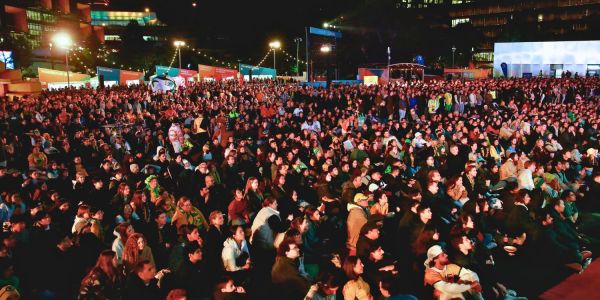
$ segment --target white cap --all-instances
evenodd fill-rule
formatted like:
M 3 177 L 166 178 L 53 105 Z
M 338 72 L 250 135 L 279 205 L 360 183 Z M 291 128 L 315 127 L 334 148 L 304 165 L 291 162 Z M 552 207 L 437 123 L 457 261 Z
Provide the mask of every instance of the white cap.
M 425 267 L 428 268 L 429 268 L 429 263 L 438 256 L 443 253 L 441 246 L 437 245 L 433 245 L 435 246 L 430 247 L 427 252 L 427 258 L 424 263 Z
M 375 183 L 371 183 L 368 187 L 369 192 L 373 192 L 379 189 L 379 186 L 376 184 Z

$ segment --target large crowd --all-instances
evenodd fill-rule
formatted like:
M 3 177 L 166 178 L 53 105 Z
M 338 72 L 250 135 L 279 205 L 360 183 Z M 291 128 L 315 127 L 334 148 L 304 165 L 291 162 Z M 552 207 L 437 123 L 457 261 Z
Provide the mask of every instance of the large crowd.
M 53 90 L 14 99 L 0 99 L 0 220 L 3 226 L 0 245 L 0 299 L 94 299 L 430 299 L 507 299 L 534 298 L 571 274 L 582 272 L 600 252 L 600 189 L 599 146 L 600 80 L 597 76 L 554 79 L 544 78 L 396 82 L 377 85 L 345 85 L 320 88 L 274 81 L 191 83 L 172 92 L 154 92 L 145 86 Z

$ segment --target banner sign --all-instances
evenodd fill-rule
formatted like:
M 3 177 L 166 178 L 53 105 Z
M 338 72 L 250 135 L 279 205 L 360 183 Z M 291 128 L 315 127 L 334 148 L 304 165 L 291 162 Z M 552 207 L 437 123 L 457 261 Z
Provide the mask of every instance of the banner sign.
M 337 39 L 341 39 L 342 38 L 342 34 L 341 32 L 333 31 L 328 30 L 314 27 L 309 27 L 309 33 L 311 34 L 328 37 L 332 37 Z
M 128 82 L 136 82 L 138 85 L 144 74 L 141 72 L 130 71 L 104 67 L 97 67 L 97 72 L 98 76 L 103 75 L 105 82 L 115 82 L 121 85 L 128 85 Z
M 379 78 L 379 83 L 384 83 L 389 81 L 389 72 L 385 69 L 360 68 L 358 70 L 358 80 L 360 80 L 365 81 L 364 77 L 369 76 L 375 76 Z
M 275 69 L 269 68 L 260 67 L 249 65 L 244 64 L 240 64 L 239 67 L 240 73 L 245 76 L 249 76 L 251 74 L 254 78 L 254 76 L 261 77 L 269 77 L 274 78 L 276 77 L 276 73 Z
M 119 83 L 120 79 L 120 69 L 118 69 L 103 67 L 98 66 L 97 69 L 97 74 L 98 76 L 102 76 L 104 77 L 104 81 L 115 82 Z
M 163 76 L 166 74 L 170 77 L 177 77 L 179 76 L 185 78 L 190 78 L 195 77 L 198 72 L 199 71 L 184 69 L 174 68 L 166 66 L 161 66 L 157 65 L 156 68 L 156 75 L 159 76 Z
M 233 79 L 237 77 L 237 70 L 225 68 L 211 66 L 205 65 L 198 65 L 198 73 L 200 78 L 211 78 L 217 80 L 229 79 Z
M 142 80 L 143 74 L 142 72 L 129 71 L 125 70 L 120 70 L 120 84 L 123 85 L 129 85 L 126 83 L 138 80 L 138 83 Z
M 81 73 L 69 72 L 69 79 L 67 80 L 67 71 L 54 70 L 52 69 L 38 68 L 38 73 L 40 82 L 44 85 L 50 83 L 65 83 L 69 80 L 71 82 L 81 82 L 90 80 L 90 75 Z

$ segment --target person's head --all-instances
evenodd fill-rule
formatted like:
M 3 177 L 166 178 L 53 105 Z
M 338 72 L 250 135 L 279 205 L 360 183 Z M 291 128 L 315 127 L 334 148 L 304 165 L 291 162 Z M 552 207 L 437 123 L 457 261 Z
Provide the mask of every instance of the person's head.
M 365 223 L 361 229 L 361 234 L 368 238 L 368 239 L 373 241 L 379 239 L 380 235 L 380 231 L 379 227 L 376 222 L 370 221 L 372 222 L 369 222 Z
M 429 206 L 425 205 L 419 205 L 417 208 L 417 213 L 421 221 L 426 224 L 427 223 L 431 220 L 432 216 L 431 208 Z
M 125 222 L 120 224 L 116 227 L 115 231 L 119 236 L 119 237 L 123 242 L 124 243 L 126 242 L 129 236 L 135 233 L 135 231 L 133 227 L 130 223 Z
M 203 259 L 203 253 L 201 248 L 199 244 L 197 243 L 188 243 L 184 248 L 184 255 L 188 260 L 190 263 L 195 264 L 199 262 Z
M 435 245 L 431 247 L 430 247 L 427 252 L 427 258 L 425 262 L 425 266 L 428 268 L 435 267 L 439 269 L 442 269 L 445 265 L 449 264 L 448 256 L 439 245 Z
M 397 278 L 398 277 L 386 276 L 381 278 L 379 282 L 379 289 L 383 297 L 389 298 L 390 297 L 396 295 L 400 292 L 400 288 L 401 284 Z
M 217 210 L 212 212 L 211 212 L 209 216 L 209 220 L 210 224 L 218 227 L 222 226 L 224 223 L 224 217 L 222 212 Z
M 321 214 L 319 210 L 311 206 L 310 206 L 305 209 L 305 214 L 308 219 L 314 222 L 316 222 L 320 221 Z
M 110 250 L 103 250 L 100 254 L 95 265 L 95 267 L 100 269 L 106 273 L 108 275 L 116 276 L 117 269 L 116 271 L 117 263 L 116 254 L 114 251 Z
M 472 250 L 473 248 L 473 244 L 471 240 L 465 235 L 460 235 L 453 237 L 451 240 L 451 244 L 453 248 L 459 251 L 464 252 L 468 252 Z
M 438 193 L 439 189 L 439 186 L 437 182 L 433 181 L 429 181 L 427 184 L 427 189 L 430 193 L 434 194 L 434 195 Z
M 236 242 L 240 243 L 245 240 L 245 234 L 243 226 L 239 225 L 233 225 L 229 227 L 229 233 L 230 237 L 236 241 Z
M 263 207 L 269 207 L 275 210 L 277 210 L 278 206 L 277 200 L 275 198 L 271 197 L 268 197 L 263 200 Z
M 223 293 L 233 293 L 235 292 L 237 288 L 233 279 L 229 277 L 225 277 L 220 279 L 216 285 L 216 290 L 220 291 Z
M 474 229 L 474 224 L 472 216 L 469 214 L 463 214 L 459 216 L 459 221 L 464 231 L 465 230 L 469 230 Z
M 552 208 L 557 212 L 561 214 L 564 212 L 565 208 L 565 203 L 563 199 L 557 198 L 559 199 L 552 199 L 550 202 Z
M 128 184 L 126 183 L 120 183 L 117 190 L 117 194 L 123 196 L 129 196 L 131 190 Z
M 551 226 L 553 223 L 553 218 L 551 214 L 547 212 L 546 212 L 540 215 L 540 221 L 543 227 Z
M 362 178 L 361 174 L 356 174 L 352 176 L 352 183 L 355 188 L 359 188 L 362 184 Z
M 529 196 L 529 191 L 525 190 L 519 190 L 519 191 L 515 200 L 515 202 L 517 202 L 521 203 L 525 205 L 528 205 L 531 199 L 530 194 Z
M 437 183 L 441 182 L 442 178 L 440 172 L 437 170 L 432 170 L 428 172 L 428 177 L 429 181 L 432 181 Z
M 156 274 L 156 270 L 153 264 L 148 260 L 142 260 L 135 264 L 134 271 L 137 275 L 144 283 L 148 283 L 154 278 Z
M 212 187 L 213 185 L 214 187 L 215 182 L 214 178 L 210 175 L 205 177 L 205 186 L 208 188 Z
M 465 169 L 465 174 L 470 178 L 475 178 L 477 175 L 477 170 L 476 166 L 470 165 Z
M 342 266 L 342 268 L 349 280 L 354 280 L 358 279 L 360 275 L 362 275 L 364 271 L 364 266 L 359 257 L 355 256 L 348 256 L 345 260 Z
M 196 226 L 191 224 L 186 224 L 188 225 L 182 225 L 180 228 L 181 235 L 186 237 L 187 242 L 196 242 L 200 240 L 200 234 L 197 227 Z
M 167 221 L 167 216 L 165 211 L 161 209 L 157 209 L 155 213 L 155 221 L 158 226 L 162 226 L 166 225 Z
M 188 213 L 192 211 L 193 207 L 193 206 L 190 199 L 188 197 L 184 196 L 183 196 L 178 200 L 177 204 L 178 208 L 179 208 L 184 212 Z
M 245 191 L 246 193 L 251 190 L 257 192 L 259 187 L 259 182 L 257 178 L 253 177 L 249 177 L 247 181 L 246 187 Z
M 524 165 L 525 168 L 530 170 L 533 174 L 536 170 L 536 165 L 534 161 L 526 161 Z
M 321 271 L 317 277 L 317 282 L 319 289 L 319 293 L 324 296 L 335 295 L 340 285 L 340 279 L 331 272 L 327 271 Z
M 300 249 L 297 244 L 293 241 L 288 239 L 282 242 L 277 250 L 278 256 L 284 256 L 288 258 L 289 259 L 294 260 L 298 258 L 301 254 Z
M 368 251 L 370 260 L 377 262 L 381 261 L 384 257 L 385 252 L 379 243 L 373 243 L 369 245 L 369 249 Z
M 354 197 L 354 203 L 362 207 L 368 207 L 368 199 L 370 198 L 362 193 L 357 193 Z
M 574 191 L 570 190 L 566 190 L 562 193 L 561 198 L 566 202 L 575 202 L 576 200 L 576 195 Z
M 377 202 L 378 203 L 383 206 L 384 204 L 385 206 L 388 202 L 388 198 L 385 192 L 380 190 L 376 190 L 374 194 L 374 198 Z
M 450 146 L 450 150 L 449 148 L 451 154 L 456 156 L 457 155 L 459 154 L 459 150 L 458 145 L 454 144 Z

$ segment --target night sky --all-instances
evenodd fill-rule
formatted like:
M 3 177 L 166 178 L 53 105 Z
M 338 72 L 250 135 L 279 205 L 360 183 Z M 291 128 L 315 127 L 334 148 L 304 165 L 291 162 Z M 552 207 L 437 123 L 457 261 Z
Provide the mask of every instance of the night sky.
M 197 47 L 219 49 L 243 60 L 258 61 L 268 50 L 268 42 L 273 39 L 279 39 L 282 43 L 285 50 L 291 53 L 295 53 L 294 37 L 304 37 L 304 27 L 308 25 L 321 26 L 323 22 L 333 20 L 363 0 L 354 0 L 336 1 L 330 0 L 280 1 L 270 0 L 253 1 L 201 0 L 112 0 L 110 5 L 112 9 L 136 10 L 141 11 L 146 7 L 156 12 L 159 19 L 189 39 L 194 39 Z M 196 7 L 191 6 L 196 1 Z

